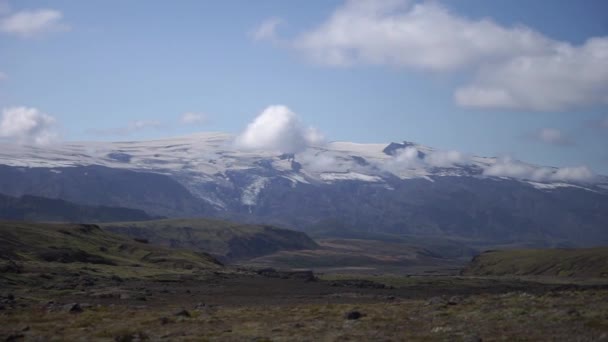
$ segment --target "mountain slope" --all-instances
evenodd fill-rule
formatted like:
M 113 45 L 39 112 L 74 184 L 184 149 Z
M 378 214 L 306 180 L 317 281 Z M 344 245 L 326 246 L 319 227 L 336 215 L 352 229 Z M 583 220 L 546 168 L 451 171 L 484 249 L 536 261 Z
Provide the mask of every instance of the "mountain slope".
M 221 259 L 232 261 L 252 258 L 284 250 L 317 249 L 317 244 L 304 233 L 265 225 L 252 225 L 233 223 L 225 221 L 206 219 L 175 219 L 151 221 L 118 223 L 109 223 L 102 225 L 105 230 L 147 240 L 154 244 L 175 248 L 182 248 L 207 252 Z
M 538 249 L 487 251 L 475 257 L 463 271 L 463 275 L 492 276 L 527 275 L 581 277 L 608 277 L 608 248 L 574 249 Z
M 91 223 L 133 220 L 134 221 L 154 219 L 152 217 L 141 210 L 117 207 L 79 205 L 62 200 L 56 199 L 51 199 L 28 195 L 17 198 L 0 194 L 0 219 L 9 220 L 32 221 L 77 222 L 87 222 Z
M 114 206 L 138 209 L 161 216 L 196 214 L 201 216 L 211 210 L 203 201 L 195 197 L 178 182 L 168 176 L 160 174 L 147 172 L 137 172 L 94 165 L 63 168 L 17 168 L 0 165 L 0 193 L 17 197 L 25 195 L 32 195 L 56 199 L 61 199 L 80 204 L 96 206 Z

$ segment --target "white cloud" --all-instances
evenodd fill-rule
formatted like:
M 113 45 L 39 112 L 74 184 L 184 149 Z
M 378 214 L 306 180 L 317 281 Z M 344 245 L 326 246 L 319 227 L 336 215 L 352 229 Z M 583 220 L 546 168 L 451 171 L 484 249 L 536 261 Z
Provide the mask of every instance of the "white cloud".
M 259 150 L 274 151 L 288 153 L 294 153 L 302 151 L 308 146 L 322 144 L 323 138 L 318 131 L 313 128 L 304 126 L 295 113 L 291 111 L 288 107 L 281 105 L 274 105 L 268 107 L 248 125 L 244 132 L 236 138 L 235 143 L 238 148 L 249 150 Z
M 333 66 L 374 65 L 386 65 L 439 72 L 466 70 L 476 75 L 471 82 L 458 88 L 454 94 L 454 100 L 461 106 L 483 108 L 495 108 L 540 111 L 559 111 L 584 106 L 608 103 L 608 37 L 591 38 L 579 46 L 549 38 L 530 28 L 523 26 L 505 27 L 489 19 L 470 19 L 451 12 L 434 0 L 418 3 L 411 0 L 350 0 L 335 10 L 329 18 L 318 26 L 293 38 L 286 46 L 291 46 L 316 63 Z M 277 40 L 276 25 L 269 25 L 258 38 Z
M 202 113 L 191 112 L 187 112 L 183 114 L 182 114 L 180 118 L 180 123 L 188 125 L 199 125 L 204 124 L 208 122 L 208 117 L 206 114 Z
M 59 136 L 56 130 L 56 122 L 55 118 L 34 108 L 24 107 L 11 107 L 3 109 L 0 121 L 0 138 L 4 138 L 13 142 L 22 143 L 32 143 L 42 145 L 48 144 L 58 140 Z
M 573 143 L 571 139 L 558 129 L 552 128 L 541 128 L 532 134 L 531 138 L 536 141 L 552 145 L 562 145 L 560 146 L 568 145 L 572 145 Z
M 580 183 L 584 183 L 593 182 L 596 176 L 588 167 L 584 166 L 559 168 L 539 167 L 524 163 L 508 157 L 500 159 L 494 164 L 488 167 L 484 171 L 484 175 L 490 176 L 503 177 L 543 182 L 558 181 Z
M 60 11 L 51 9 L 39 9 L 35 10 L 26 10 L 14 13 L 4 18 L 0 19 L 0 32 L 8 34 L 13 34 L 25 38 L 33 37 L 47 33 L 63 31 L 69 30 L 69 26 L 62 22 L 63 15 Z
M 420 168 L 424 167 L 424 162 L 419 157 L 419 151 L 414 147 L 409 146 L 401 149 L 397 150 L 395 155 L 390 159 L 385 162 L 381 167 L 386 170 L 390 172 L 397 173 L 402 170 L 407 169 L 413 169 Z
M 258 27 L 253 30 L 250 34 L 254 41 L 264 40 L 277 41 L 277 33 L 276 33 L 278 26 L 282 24 L 283 20 L 279 18 L 273 17 L 274 18 L 269 18 L 263 21 Z
M 596 176 L 588 167 L 584 166 L 580 166 L 576 167 L 567 167 L 558 169 L 553 175 L 552 179 L 570 182 L 589 182 L 593 181 Z
M 450 167 L 459 164 L 465 164 L 469 162 L 470 158 L 466 155 L 458 151 L 452 150 L 450 151 L 436 151 L 425 156 L 424 160 L 428 165 L 438 167 Z
M 509 57 L 515 52 L 538 53 L 550 42 L 541 35 L 526 27 L 505 28 L 487 19 L 475 21 L 456 16 L 440 5 L 430 2 L 414 4 L 406 0 L 400 1 L 390 0 L 388 1 L 347 1 L 343 6 L 339 7 L 327 21 L 314 30 L 305 33 L 295 39 L 294 46 L 319 63 L 333 65 L 373 64 L 380 65 L 392 65 L 433 70 L 450 70 L 476 64 L 485 60 Z
M 592 38 L 581 46 L 573 46 L 567 43 L 554 42 L 551 48 L 540 54 L 514 56 L 506 61 L 489 65 L 479 70 L 475 80 L 470 84 L 456 90 L 454 97 L 457 103 L 463 106 L 483 108 L 497 108 L 542 111 L 559 111 L 593 104 L 608 105 L 608 38 Z

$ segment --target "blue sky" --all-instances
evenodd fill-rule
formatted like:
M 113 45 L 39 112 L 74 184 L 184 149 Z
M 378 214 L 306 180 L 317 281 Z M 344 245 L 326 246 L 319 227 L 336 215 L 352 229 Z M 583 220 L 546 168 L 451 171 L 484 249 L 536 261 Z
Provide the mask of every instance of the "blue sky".
M 62 140 L 117 140 L 157 138 L 201 131 L 241 132 L 265 107 L 278 103 L 289 107 L 302 121 L 319 129 L 328 139 L 364 142 L 414 141 L 434 147 L 484 155 L 508 155 L 530 162 L 558 166 L 586 165 L 600 173 L 608 174 L 608 57 L 608 2 L 601 0 L 500 0 L 400 1 L 348 3 L 341 1 L 311 1 L 298 3 L 283 1 L 0 1 L 0 109 L 23 107 L 36 119 L 45 112 L 47 120 L 26 134 L 38 134 L 51 125 Z M 19 130 L 5 129 L 4 137 L 18 139 Z M 522 73 L 522 60 L 532 63 L 532 71 Z M 186 113 L 193 113 L 187 125 L 179 120 Z

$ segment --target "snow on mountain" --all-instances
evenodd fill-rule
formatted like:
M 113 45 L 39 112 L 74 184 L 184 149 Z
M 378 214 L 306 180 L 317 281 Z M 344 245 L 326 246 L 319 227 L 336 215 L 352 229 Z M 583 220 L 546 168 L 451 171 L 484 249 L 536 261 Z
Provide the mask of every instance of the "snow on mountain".
M 73 166 L 98 165 L 114 168 L 153 172 L 173 176 L 198 196 L 219 207 L 223 206 L 222 201 L 209 195 L 200 185 L 210 183 L 230 185 L 230 173 L 249 170 L 253 172 L 252 176 L 244 180 L 245 184 L 239 185 L 241 202 L 246 205 L 255 205 L 257 196 L 267 183 L 268 179 L 279 177 L 292 182 L 294 187 L 298 184 L 332 183 L 346 180 L 379 183 L 383 183 L 389 176 L 403 179 L 422 178 L 432 181 L 431 176 L 470 176 L 475 177 L 502 176 L 498 173 L 487 175 L 485 171 L 493 167 L 509 171 L 505 162 L 498 159 L 462 155 L 456 152 L 446 152 L 408 142 L 385 144 L 363 144 L 348 142 L 332 142 L 318 146 L 312 146 L 294 155 L 268 151 L 247 151 L 235 147 L 233 135 L 222 133 L 200 133 L 181 137 L 148 141 L 98 142 L 67 142 L 46 147 L 0 144 L 0 164 L 22 167 L 56 168 Z M 553 189 L 557 187 L 572 186 L 582 187 L 572 182 L 553 180 L 549 177 L 524 179 L 537 189 Z M 518 162 L 516 170 L 531 170 L 539 174 L 538 170 L 543 170 L 543 174 L 556 172 L 554 168 L 542 168 Z M 517 179 L 519 174 L 507 174 Z

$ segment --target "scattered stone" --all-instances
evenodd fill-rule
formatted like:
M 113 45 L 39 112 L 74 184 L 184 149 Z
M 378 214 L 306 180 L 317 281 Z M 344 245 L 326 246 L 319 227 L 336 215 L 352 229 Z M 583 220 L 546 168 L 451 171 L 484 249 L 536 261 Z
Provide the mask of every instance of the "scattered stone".
M 201 310 L 206 309 L 207 305 L 204 303 L 201 302 L 199 303 L 195 306 L 195 310 Z
M 131 297 L 132 296 L 126 293 L 122 293 L 121 295 L 120 293 L 119 299 L 124 300 L 130 299 Z
M 170 322 L 169 318 L 165 317 L 161 317 L 160 320 L 161 325 L 165 325 L 170 323 Z
M 30 326 L 26 326 L 20 331 L 25 332 L 30 330 Z
M 187 317 L 191 317 L 191 315 L 187 310 L 183 309 L 174 314 L 176 316 Z
M 453 296 L 449 298 L 447 302 L 448 305 L 456 305 L 460 304 L 463 300 L 463 298 L 459 296 Z
M 25 339 L 25 335 L 21 333 L 15 333 L 10 335 L 4 340 L 7 342 L 11 342 L 23 340 Z
M 147 301 L 147 297 L 142 295 L 138 296 L 136 296 L 135 299 L 139 301 Z
M 362 317 L 363 315 L 358 311 L 350 311 L 345 314 L 345 318 L 348 320 L 356 320 Z

